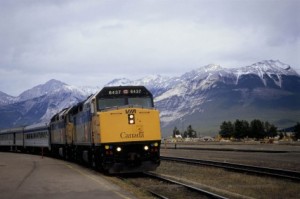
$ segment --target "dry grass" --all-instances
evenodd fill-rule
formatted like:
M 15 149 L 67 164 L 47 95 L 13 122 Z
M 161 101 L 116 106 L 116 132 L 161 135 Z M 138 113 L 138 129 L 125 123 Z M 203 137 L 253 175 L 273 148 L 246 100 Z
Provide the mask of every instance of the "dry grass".
M 136 198 L 143 199 L 155 199 L 155 197 L 154 197 L 145 190 L 141 188 L 139 188 L 127 181 L 124 181 L 114 176 L 103 175 L 103 176 L 106 180 L 110 181 L 115 184 L 119 186 L 120 188 L 129 192 L 133 194 Z
M 172 176 L 177 179 L 181 179 L 183 181 L 187 181 L 192 182 L 196 185 L 202 188 L 206 188 L 212 191 L 218 191 L 219 194 L 224 195 L 230 198 L 300 198 L 300 184 L 295 182 L 288 181 L 265 177 L 256 176 L 233 172 L 221 169 L 208 167 L 204 167 L 194 166 L 183 164 L 171 162 L 167 162 L 163 161 L 157 172 L 165 175 Z

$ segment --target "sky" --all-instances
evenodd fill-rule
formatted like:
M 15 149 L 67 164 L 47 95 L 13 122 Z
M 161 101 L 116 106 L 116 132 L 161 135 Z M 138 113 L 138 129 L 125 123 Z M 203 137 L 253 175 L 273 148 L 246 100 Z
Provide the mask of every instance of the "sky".
M 210 64 L 218 64 L 226 68 L 247 66 L 259 61 L 273 59 L 288 64 L 300 74 L 300 0 L 83 0 L 9 0 L 0 0 L 0 91 L 15 96 L 32 87 L 46 82 L 51 79 L 56 79 L 73 86 L 97 86 L 101 87 L 110 81 L 117 78 L 128 78 L 134 80 L 150 75 L 177 76 L 194 69 Z

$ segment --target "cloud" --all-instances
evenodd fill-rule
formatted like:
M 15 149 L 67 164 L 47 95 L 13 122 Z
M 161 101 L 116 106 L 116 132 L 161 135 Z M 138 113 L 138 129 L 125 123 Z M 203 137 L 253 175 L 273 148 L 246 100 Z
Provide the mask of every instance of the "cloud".
M 216 63 L 228 67 L 244 66 L 265 59 L 279 59 L 284 62 L 299 70 L 300 66 L 300 61 L 297 54 L 299 50 L 299 11 L 300 3 L 296 0 L 281 1 L 277 0 L 255 0 L 243 1 L 229 0 L 225 1 L 211 0 L 191 0 L 185 1 L 175 0 L 155 1 L 151 0 L 111 1 L 52 1 L 28 1 L 24 2 L 6 1 L 0 1 L 0 76 L 10 75 L 10 78 L 1 78 L 0 90 L 10 93 L 17 93 L 22 89 L 26 89 L 38 81 L 44 82 L 51 78 L 56 78 L 71 84 L 96 84 L 100 86 L 112 79 L 120 77 L 140 77 L 150 74 L 178 75 L 194 68 L 211 63 Z M 32 79 L 26 84 L 16 85 L 20 79 L 25 81 L 26 77 Z M 3 85 L 11 85 L 9 88 Z

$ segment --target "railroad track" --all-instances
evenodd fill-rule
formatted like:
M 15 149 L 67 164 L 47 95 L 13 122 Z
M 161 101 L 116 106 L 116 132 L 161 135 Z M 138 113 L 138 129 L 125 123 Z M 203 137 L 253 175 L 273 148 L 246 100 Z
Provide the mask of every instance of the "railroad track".
M 285 170 L 276 169 L 264 167 L 248 166 L 250 165 L 237 164 L 221 162 L 205 160 L 193 159 L 184 158 L 172 157 L 161 156 L 161 160 L 173 161 L 178 162 L 197 165 L 211 166 L 221 168 L 227 169 L 240 172 L 244 172 L 263 175 L 268 176 L 287 179 L 300 182 L 300 172 Z
M 124 176 L 119 178 L 134 185 L 135 186 L 145 190 L 155 197 L 163 199 L 174 198 L 204 198 L 225 199 L 227 198 L 219 195 L 202 189 L 189 185 L 164 177 L 160 175 L 148 172 L 145 172 L 137 176 L 135 175 Z
M 265 150 L 259 149 L 261 150 L 253 149 L 243 149 L 225 148 L 206 148 L 200 147 L 202 148 L 196 147 L 186 146 L 178 145 L 174 144 L 174 146 L 170 146 L 162 147 L 162 149 L 168 149 L 185 150 L 191 150 L 214 151 L 220 151 L 225 152 L 223 151 L 236 152 L 245 152 L 262 153 L 289 153 L 294 151 L 280 150 Z

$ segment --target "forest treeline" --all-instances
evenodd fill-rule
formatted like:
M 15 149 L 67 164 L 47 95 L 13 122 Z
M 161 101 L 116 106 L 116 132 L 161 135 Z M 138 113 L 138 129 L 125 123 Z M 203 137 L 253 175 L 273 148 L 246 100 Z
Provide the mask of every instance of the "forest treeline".
M 238 120 L 238 119 L 234 122 L 228 121 L 224 121 L 220 126 L 220 128 L 219 135 L 224 138 L 233 138 L 237 139 L 250 138 L 258 139 L 269 138 L 278 136 L 283 137 L 285 132 L 281 131 L 279 132 L 276 126 L 266 121 L 265 122 L 258 119 L 254 119 L 249 123 L 248 121 L 244 120 Z M 300 123 L 297 123 L 293 128 L 294 135 L 294 139 L 296 140 L 300 139 Z
M 285 136 L 285 132 L 283 130 L 279 131 L 277 127 L 267 121 L 262 121 L 258 119 L 255 119 L 250 122 L 244 120 L 240 120 L 238 119 L 233 122 L 229 121 L 223 121 L 221 125 L 220 124 L 219 136 L 223 138 L 230 138 L 239 139 L 248 138 L 259 139 L 270 138 L 278 136 L 281 138 Z M 173 136 L 174 138 L 179 136 L 183 138 L 197 138 L 198 136 L 197 132 L 193 128 L 191 125 L 188 125 L 186 130 L 180 132 L 176 126 L 173 130 Z M 294 140 L 300 139 L 300 123 L 298 122 L 294 127 L 290 128 L 293 135 Z

